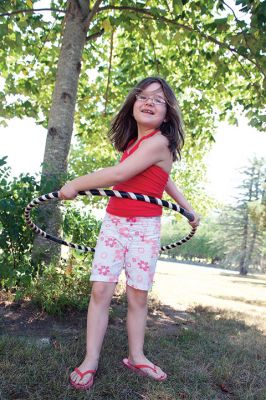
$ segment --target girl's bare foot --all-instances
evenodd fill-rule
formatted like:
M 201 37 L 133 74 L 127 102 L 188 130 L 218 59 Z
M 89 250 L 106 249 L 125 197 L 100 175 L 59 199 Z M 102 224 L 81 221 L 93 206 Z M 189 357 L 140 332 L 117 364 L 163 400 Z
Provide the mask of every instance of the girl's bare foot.
M 75 371 L 74 371 L 70 374 L 70 378 L 72 382 L 78 385 L 86 385 L 92 378 L 94 374 L 92 373 L 88 373 L 84 376 L 82 377 Z M 77 368 L 81 373 L 82 374 L 87 371 L 90 370 L 97 370 L 98 364 L 98 360 L 94 360 L 87 358 L 85 358 L 81 365 Z

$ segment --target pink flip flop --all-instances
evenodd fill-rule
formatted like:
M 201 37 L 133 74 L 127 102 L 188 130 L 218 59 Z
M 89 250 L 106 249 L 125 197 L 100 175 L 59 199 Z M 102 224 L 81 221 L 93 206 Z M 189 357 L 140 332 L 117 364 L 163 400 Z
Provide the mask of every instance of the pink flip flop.
M 89 380 L 86 384 L 80 384 L 75 382 L 71 379 L 71 375 L 69 378 L 69 381 L 72 386 L 78 390 L 86 390 L 92 387 L 92 386 L 94 382 L 94 377 L 96 373 L 96 370 L 88 370 L 82 373 L 78 368 L 74 368 L 76 369 L 74 371 L 79 375 L 81 379 L 86 375 L 90 373 L 92 374 L 91 378 Z
M 159 376 L 155 364 L 152 368 L 152 366 L 143 364 L 134 365 L 126 358 L 122 360 L 124 366 L 136 373 L 142 376 L 144 376 L 148 377 L 157 381 L 163 381 L 167 379 L 167 375 L 165 372 L 164 374 Z M 156 373 L 158 376 L 159 377 L 154 377 L 148 374 L 148 373 L 142 370 L 145 368 L 151 369 L 154 373 Z

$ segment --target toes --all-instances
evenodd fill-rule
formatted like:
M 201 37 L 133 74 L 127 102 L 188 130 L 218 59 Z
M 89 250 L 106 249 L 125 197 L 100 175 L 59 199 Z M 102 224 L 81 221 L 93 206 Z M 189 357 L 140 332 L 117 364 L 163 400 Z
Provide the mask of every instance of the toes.
M 70 378 L 72 382 L 81 385 L 85 385 L 91 380 L 92 374 L 88 374 L 84 377 L 82 378 L 74 371 L 70 374 Z
M 147 374 L 151 377 L 155 379 L 161 379 L 165 378 L 166 374 L 164 373 L 160 367 L 156 366 L 155 368 L 156 372 L 152 370 L 147 368 L 146 371 Z
M 165 378 L 166 375 L 165 372 L 164 372 L 159 368 L 158 367 L 156 368 L 157 374 L 156 375 L 158 379 L 158 376 L 161 380 L 161 378 Z
M 89 375 L 85 375 L 87 376 L 79 380 L 81 381 L 77 382 L 82 385 L 86 385 L 90 380 L 91 378 L 91 374 L 87 374 Z
M 76 376 L 75 372 L 72 372 L 70 375 L 70 377 L 73 381 L 75 378 L 75 374 Z
M 77 384 L 81 384 L 85 383 L 83 381 L 84 378 L 80 379 L 82 378 L 74 371 L 73 371 L 70 376 L 71 380 L 75 383 Z
M 164 371 L 163 372 L 161 368 L 157 367 L 156 368 L 157 374 L 154 375 L 155 378 L 162 379 L 162 380 L 166 379 L 167 376 L 165 372 Z
M 78 374 L 77 376 L 76 372 L 73 371 L 70 375 L 70 379 L 75 383 L 77 383 Z

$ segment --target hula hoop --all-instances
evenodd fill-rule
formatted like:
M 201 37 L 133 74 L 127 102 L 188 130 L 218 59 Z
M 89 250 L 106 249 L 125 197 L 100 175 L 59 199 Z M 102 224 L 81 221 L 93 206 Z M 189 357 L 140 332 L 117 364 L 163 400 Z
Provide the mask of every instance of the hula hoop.
M 194 218 L 193 214 L 178 205 L 165 200 L 146 195 L 130 192 L 111 190 L 106 190 L 92 189 L 85 191 L 79 191 L 78 195 L 115 197 L 124 198 L 128 198 L 133 200 L 142 201 L 159 205 L 163 207 L 171 209 L 181 214 L 191 222 Z M 32 200 L 25 209 L 24 213 L 26 224 L 37 234 L 49 240 L 75 249 L 84 252 L 95 252 L 94 248 L 89 247 L 82 245 L 78 245 L 53 236 L 40 229 L 31 219 L 30 214 L 31 210 L 43 203 L 53 199 L 59 199 L 59 192 L 55 191 L 41 196 Z M 162 246 L 160 251 L 165 251 L 181 245 L 185 243 L 193 237 L 197 229 L 195 226 L 188 235 L 174 243 Z

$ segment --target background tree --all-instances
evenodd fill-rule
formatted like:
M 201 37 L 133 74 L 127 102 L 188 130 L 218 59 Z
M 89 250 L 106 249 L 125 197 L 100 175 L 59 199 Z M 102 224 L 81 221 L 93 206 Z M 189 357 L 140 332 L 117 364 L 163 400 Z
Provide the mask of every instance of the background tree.
M 261 217 L 254 217 L 254 205 L 261 204 L 264 211 L 260 210 L 260 215 L 265 214 L 264 193 L 265 190 L 264 185 L 266 171 L 265 168 L 265 159 L 258 159 L 254 158 L 251 162 L 249 166 L 243 170 L 243 180 L 240 189 L 239 195 L 235 206 L 228 207 L 223 213 L 221 217 L 221 227 L 220 231 L 222 240 L 227 250 L 227 260 L 231 260 L 231 263 L 238 266 L 241 275 L 246 275 L 252 266 L 260 266 L 263 270 L 263 258 L 265 255 L 265 228 L 264 231 Z
M 212 141 L 215 125 L 225 118 L 236 124 L 236 110 L 241 111 L 247 116 L 251 125 L 261 130 L 265 128 L 265 118 L 262 112 L 264 102 L 263 93 L 265 86 L 265 61 L 262 50 L 265 46 L 265 12 L 266 2 L 238 1 L 245 18 L 237 17 L 234 10 L 221 0 L 135 1 L 89 0 L 47 1 L 50 11 L 50 17 L 46 18 L 47 10 L 34 9 L 35 1 L 10 0 L 2 0 L 0 7 L 0 33 L 2 44 L 0 63 L 3 82 L 3 88 L 0 93 L 2 107 L 0 114 L 3 123 L 7 118 L 30 116 L 38 123 L 48 127 L 47 140 L 43 166 L 41 192 L 57 189 L 66 178 L 68 157 L 73 128 L 80 139 L 79 145 L 83 154 L 73 161 L 73 173 L 78 174 L 94 169 L 95 164 L 103 166 L 111 164 L 117 156 L 105 140 L 105 136 L 112 117 L 128 90 L 140 79 L 148 75 L 160 75 L 167 78 L 177 94 L 183 112 L 187 134 L 186 146 L 183 153 L 183 163 L 173 174 L 186 189 L 189 197 L 194 189 L 202 196 L 199 182 L 204 174 L 201 161 Z M 60 213 L 55 203 L 44 218 L 48 230 L 57 236 L 61 223 Z M 50 246 L 41 251 L 41 258 L 47 261 L 56 253 L 56 248 L 51 252 Z M 35 246 L 39 254 L 40 246 L 39 241 Z

